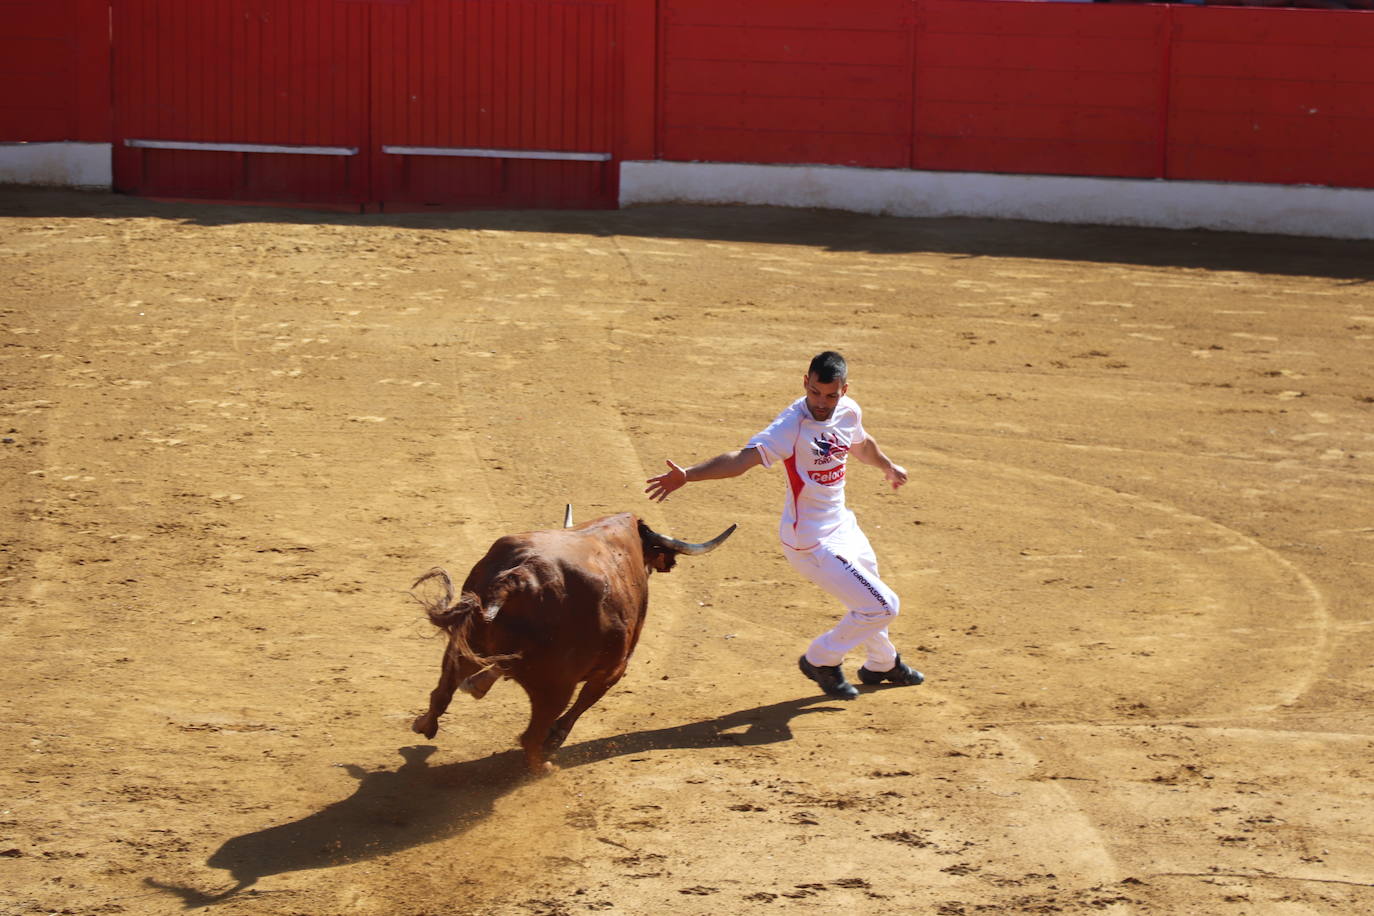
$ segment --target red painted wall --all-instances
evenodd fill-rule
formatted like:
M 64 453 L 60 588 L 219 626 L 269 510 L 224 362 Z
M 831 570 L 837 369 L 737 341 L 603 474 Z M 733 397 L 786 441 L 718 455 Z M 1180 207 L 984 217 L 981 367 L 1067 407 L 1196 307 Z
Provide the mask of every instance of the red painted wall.
M 1168 178 L 1374 187 L 1374 12 L 1276 9 L 1180 10 L 1174 12 L 1168 140 Z
M 914 7 L 909 0 L 857 0 L 841 3 L 813 0 L 661 0 L 661 75 L 659 150 L 664 159 L 781 163 L 815 163 L 894 168 L 908 167 L 911 155 L 912 127 L 911 33 Z
M 820 163 L 940 170 L 1374 186 L 1374 96 L 1374 12 L 969 0 L 867 0 L 854 6 L 819 0 L 769 0 L 763 7 L 726 0 L 662 0 L 659 158 L 675 160 L 774 163 Z
M 1167 62 L 1166 20 L 1163 7 L 1119 4 L 1098 7 L 1069 3 L 991 2 L 983 0 L 923 0 L 916 36 L 914 169 L 1141 177 L 1158 176 L 1162 161 Z
M 0 142 L 29 141 L 77 141 L 108 142 L 111 134 L 109 0 L 0 0 L 0 83 L 5 87 L 0 96 Z
M 159 193 L 362 205 L 381 194 L 414 206 L 460 202 L 474 181 L 498 181 L 554 206 L 613 202 L 614 165 L 506 163 L 497 176 L 492 162 L 413 160 L 404 169 L 375 152 L 382 143 L 610 151 L 616 158 L 853 165 L 869 167 L 1374 186 L 1374 12 L 963 0 L 558 0 L 421 0 L 0 0 L 0 141 L 115 140 L 118 186 L 139 191 L 153 168 Z M 358 146 L 357 158 L 129 150 L 128 138 Z

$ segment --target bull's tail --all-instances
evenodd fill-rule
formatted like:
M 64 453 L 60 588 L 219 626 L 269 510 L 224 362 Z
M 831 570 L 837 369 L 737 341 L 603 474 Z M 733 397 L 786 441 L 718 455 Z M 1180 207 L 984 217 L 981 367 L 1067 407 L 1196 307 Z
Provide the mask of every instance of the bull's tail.
M 498 668 L 502 663 L 518 658 L 519 654 L 486 655 L 474 650 L 469 641 L 467 622 L 471 621 L 473 612 L 478 610 L 487 621 L 494 619 L 504 595 L 484 611 L 477 596 L 471 593 L 464 593 L 455 604 L 456 589 L 450 576 L 443 568 L 435 567 L 415 581 L 411 586 L 412 590 L 430 579 L 438 580 L 443 589 L 442 597 L 423 597 L 412 594 L 424 608 L 430 621 L 437 627 L 447 630 L 450 635 L 450 651 L 474 663 L 483 670 Z
M 454 600 L 456 591 L 454 584 L 447 571 L 436 566 L 416 580 L 411 587 L 412 591 L 421 584 L 431 579 L 437 579 L 443 589 L 443 596 L 438 598 L 415 595 L 416 600 L 423 606 L 430 620 L 436 627 L 449 628 L 461 623 L 475 607 L 475 602 L 471 602 L 466 595 L 455 604 Z

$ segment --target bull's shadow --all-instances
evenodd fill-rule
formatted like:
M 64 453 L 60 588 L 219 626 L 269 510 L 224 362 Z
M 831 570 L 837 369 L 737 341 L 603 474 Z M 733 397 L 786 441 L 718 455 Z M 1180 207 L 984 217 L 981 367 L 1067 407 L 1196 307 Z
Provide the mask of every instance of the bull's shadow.
M 485 758 L 432 767 L 426 761 L 438 748 L 431 746 L 410 746 L 399 749 L 405 763 L 395 770 L 370 772 L 351 765 L 346 768 L 359 782 L 353 795 L 302 819 L 228 839 L 205 863 L 210 867 L 228 870 L 236 885 L 216 894 L 146 879 L 147 884 L 181 897 L 189 910 L 228 900 L 268 876 L 293 871 L 326 868 L 374 858 L 460 834 L 490 814 L 496 801 L 524 780 L 524 754 L 514 749 Z M 822 697 L 809 697 L 736 712 L 717 718 L 679 726 L 640 731 L 566 746 L 554 758 L 565 770 L 622 755 L 677 748 L 691 749 L 775 743 L 792 739 L 790 721 L 798 715 L 837 710 Z

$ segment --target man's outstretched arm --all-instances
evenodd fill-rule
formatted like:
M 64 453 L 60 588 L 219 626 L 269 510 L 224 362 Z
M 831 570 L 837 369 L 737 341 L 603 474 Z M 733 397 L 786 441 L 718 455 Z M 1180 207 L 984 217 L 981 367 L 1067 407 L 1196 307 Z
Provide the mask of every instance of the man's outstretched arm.
M 851 450 L 850 454 L 862 462 L 879 468 L 894 490 L 905 484 L 908 479 L 907 471 L 902 467 L 892 462 L 881 449 L 873 438 L 869 437 Z
M 670 460 L 665 461 L 669 470 L 661 475 L 648 479 L 645 491 L 651 500 L 662 502 L 668 495 L 690 482 L 728 478 L 740 475 L 763 462 L 757 448 L 749 447 L 743 449 L 727 452 L 686 468 L 682 468 Z

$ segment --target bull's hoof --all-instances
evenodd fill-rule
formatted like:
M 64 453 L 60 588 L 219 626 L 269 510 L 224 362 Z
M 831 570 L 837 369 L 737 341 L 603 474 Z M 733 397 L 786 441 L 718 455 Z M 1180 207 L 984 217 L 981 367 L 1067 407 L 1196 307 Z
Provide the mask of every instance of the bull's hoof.
M 568 736 L 568 731 L 553 728 L 550 732 L 544 744 L 544 751 L 546 755 L 551 755 L 561 748 Z
M 536 762 L 532 761 L 527 764 L 528 775 L 532 778 L 541 778 L 552 774 L 559 769 L 556 765 L 546 760 Z
M 411 727 L 414 732 L 422 735 L 428 739 L 433 739 L 437 733 L 438 729 L 437 720 L 433 719 L 427 714 L 422 714 L 414 720 Z

